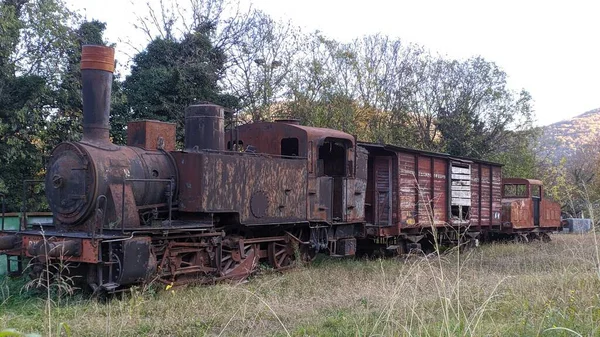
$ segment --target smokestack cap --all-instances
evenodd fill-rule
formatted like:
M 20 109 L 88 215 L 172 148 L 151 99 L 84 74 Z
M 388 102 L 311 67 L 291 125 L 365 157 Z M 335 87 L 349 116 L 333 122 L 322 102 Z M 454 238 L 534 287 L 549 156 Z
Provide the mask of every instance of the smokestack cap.
M 110 47 L 94 45 L 84 45 L 82 48 L 81 69 L 102 70 L 113 73 L 115 68 L 114 59 L 114 49 Z

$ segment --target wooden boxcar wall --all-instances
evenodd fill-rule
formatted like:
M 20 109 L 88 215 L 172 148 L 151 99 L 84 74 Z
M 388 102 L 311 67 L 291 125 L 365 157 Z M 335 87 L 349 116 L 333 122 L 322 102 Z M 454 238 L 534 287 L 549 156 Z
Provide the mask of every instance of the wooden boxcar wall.
M 403 232 L 408 233 L 430 227 L 432 220 L 437 228 L 450 224 L 455 227 L 460 226 L 475 231 L 494 225 L 500 224 L 502 176 L 501 165 L 485 162 L 481 162 L 450 156 L 388 146 L 363 144 L 369 151 L 367 194 L 367 204 L 372 205 L 367 211 L 366 220 L 378 226 L 391 226 L 392 231 L 385 231 L 390 234 Z M 459 214 L 463 219 L 453 213 L 457 205 L 461 206 Z
M 395 175 L 399 177 L 397 188 L 400 192 L 399 202 L 395 205 L 399 211 L 399 225 L 404 228 L 430 227 L 432 219 L 436 226 L 444 226 L 447 220 L 448 210 L 448 185 L 447 180 L 448 160 L 422 154 L 406 152 L 397 152 L 397 156 L 399 171 Z
M 501 219 L 502 199 L 502 176 L 501 167 L 496 165 L 485 163 L 475 162 L 471 164 L 471 190 L 473 203 L 470 216 L 470 226 L 474 229 L 487 229 L 492 225 L 496 226 L 500 225 Z

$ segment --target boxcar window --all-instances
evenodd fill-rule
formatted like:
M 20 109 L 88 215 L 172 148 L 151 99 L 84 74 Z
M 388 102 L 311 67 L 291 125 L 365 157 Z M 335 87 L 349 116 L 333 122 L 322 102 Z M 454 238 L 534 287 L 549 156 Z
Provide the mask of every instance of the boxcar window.
M 464 221 L 470 219 L 471 195 L 471 169 L 469 165 L 458 163 L 451 163 L 451 212 L 453 219 Z
M 523 184 L 505 184 L 504 187 L 504 196 L 507 197 L 527 197 L 527 185 Z
M 298 138 L 283 138 L 281 141 L 281 155 L 284 156 L 298 156 L 299 154 L 299 143 Z
M 470 207 L 468 206 L 464 206 L 452 205 L 451 208 L 451 212 L 453 219 L 462 220 L 469 220 L 470 218 Z

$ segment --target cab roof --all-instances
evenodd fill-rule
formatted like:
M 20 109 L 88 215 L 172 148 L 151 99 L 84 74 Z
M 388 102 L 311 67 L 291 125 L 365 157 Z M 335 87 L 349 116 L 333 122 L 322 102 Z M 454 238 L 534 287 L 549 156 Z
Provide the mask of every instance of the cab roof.
M 517 178 L 503 178 L 503 184 L 520 184 L 539 185 L 543 185 L 542 181 L 533 179 Z
M 239 126 L 240 130 L 248 131 L 252 130 L 277 133 L 282 134 L 292 134 L 296 135 L 300 133 L 306 137 L 308 141 L 312 141 L 316 143 L 321 143 L 328 138 L 334 138 L 348 141 L 353 144 L 355 140 L 353 136 L 344 132 L 332 129 L 306 126 L 300 125 L 293 121 L 286 121 L 266 122 L 259 122 L 247 124 Z

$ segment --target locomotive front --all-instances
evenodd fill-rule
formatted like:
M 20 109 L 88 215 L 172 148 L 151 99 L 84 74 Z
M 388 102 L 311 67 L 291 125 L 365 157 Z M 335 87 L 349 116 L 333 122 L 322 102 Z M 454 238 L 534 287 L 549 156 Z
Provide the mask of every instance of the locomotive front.
M 109 117 L 111 90 L 114 66 L 114 49 L 102 46 L 83 46 L 81 68 L 83 100 L 83 139 L 79 142 L 65 142 L 60 144 L 53 150 L 48 166 L 45 181 L 47 198 L 54 217 L 55 226 L 62 231 L 94 231 L 103 227 L 124 227 L 135 228 L 144 225 L 144 217 L 140 218 L 140 210 L 151 209 L 155 214 L 168 208 L 168 198 L 175 188 L 176 167 L 171 157 L 164 149 L 148 150 L 138 147 L 113 145 L 109 137 Z
M 83 104 L 83 136 L 80 142 L 63 142 L 53 149 L 45 177 L 45 189 L 47 200 L 53 214 L 53 226 L 41 228 L 28 226 L 23 223 L 18 231 L 0 231 L 0 254 L 31 258 L 29 273 L 36 278 L 43 274 L 44 266 L 56 257 L 76 264 L 70 272 L 83 278 L 79 281 L 108 288 L 142 281 L 156 271 L 156 261 L 152 254 L 150 237 L 133 237 L 132 233 L 143 228 L 149 228 L 170 218 L 177 187 L 177 169 L 169 150 L 173 150 L 175 145 L 175 124 L 150 121 L 143 121 L 141 130 L 128 130 L 128 140 L 136 146 L 118 146 L 112 143 L 109 137 L 109 114 L 114 65 L 114 50 L 105 46 L 83 46 L 81 65 Z M 149 137 L 155 137 L 153 142 L 143 142 Z M 144 130 L 145 125 L 155 126 Z M 121 268 L 125 265 L 134 267 Z M 150 143 L 154 146 L 144 146 Z

